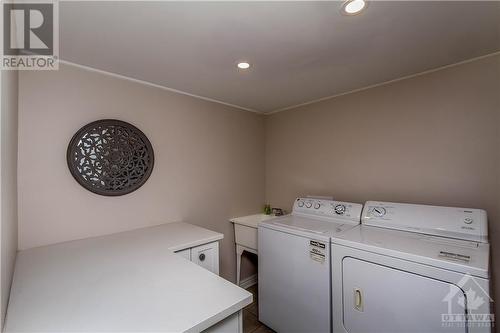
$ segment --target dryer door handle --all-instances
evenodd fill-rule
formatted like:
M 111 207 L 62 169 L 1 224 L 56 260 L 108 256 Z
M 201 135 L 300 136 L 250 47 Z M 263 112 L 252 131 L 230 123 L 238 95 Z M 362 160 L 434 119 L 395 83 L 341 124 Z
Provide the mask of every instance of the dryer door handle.
M 363 297 L 362 290 L 359 288 L 355 288 L 353 289 L 354 305 L 354 309 L 359 310 L 357 311 L 363 312 Z

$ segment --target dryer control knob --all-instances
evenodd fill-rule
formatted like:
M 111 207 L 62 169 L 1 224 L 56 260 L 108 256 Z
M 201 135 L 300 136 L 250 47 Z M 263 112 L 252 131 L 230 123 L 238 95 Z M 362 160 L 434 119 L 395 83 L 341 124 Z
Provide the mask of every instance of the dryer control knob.
M 374 207 L 372 210 L 372 214 L 377 217 L 383 217 L 386 213 L 386 209 L 383 207 Z
M 312 207 L 312 203 L 310 202 L 306 202 L 305 204 L 306 208 L 311 208 Z
M 303 207 L 304 206 L 304 202 L 303 201 L 299 201 L 297 205 L 300 207 Z
M 320 203 L 316 203 L 314 206 L 315 209 L 319 209 L 321 206 L 321 204 Z
M 341 204 L 339 204 L 334 207 L 334 209 L 335 213 L 339 215 L 343 215 L 344 214 L 346 210 L 346 206 Z
M 473 223 L 473 219 L 469 217 L 468 217 L 464 219 L 464 223 L 468 224 L 472 224 Z

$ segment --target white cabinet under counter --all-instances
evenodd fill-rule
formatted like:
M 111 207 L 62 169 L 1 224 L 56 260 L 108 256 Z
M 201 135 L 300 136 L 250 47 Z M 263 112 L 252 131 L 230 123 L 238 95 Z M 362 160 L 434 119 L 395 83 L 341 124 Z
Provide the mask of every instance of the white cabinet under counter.
M 175 253 L 218 275 L 219 273 L 219 246 L 218 241 L 205 244 L 190 248 L 177 251 Z
M 191 261 L 204 268 L 216 274 L 219 274 L 219 257 L 218 242 L 215 242 L 191 248 Z
M 171 223 L 158 226 L 110 235 L 69 242 L 25 250 L 18 253 L 4 332 L 67 332 L 71 331 L 100 332 L 122 331 L 135 332 L 153 331 L 158 332 L 242 332 L 242 320 L 241 309 L 252 302 L 252 294 L 211 272 L 218 273 L 218 242 L 224 235 L 186 223 Z

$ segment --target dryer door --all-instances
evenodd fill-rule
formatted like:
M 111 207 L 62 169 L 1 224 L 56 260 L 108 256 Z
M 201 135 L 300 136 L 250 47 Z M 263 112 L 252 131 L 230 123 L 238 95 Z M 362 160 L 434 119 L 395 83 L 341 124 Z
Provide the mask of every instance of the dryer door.
M 450 313 L 454 314 L 465 315 L 465 309 L 458 304 L 457 300 L 461 297 L 466 297 L 461 289 L 453 284 L 362 260 L 349 257 L 345 257 L 342 264 L 343 270 L 343 320 L 345 329 L 351 333 L 371 333 L 378 332 L 382 333 L 423 332 L 467 332 L 462 321 L 456 325 L 446 326 L 450 323 L 443 323 L 442 316 Z

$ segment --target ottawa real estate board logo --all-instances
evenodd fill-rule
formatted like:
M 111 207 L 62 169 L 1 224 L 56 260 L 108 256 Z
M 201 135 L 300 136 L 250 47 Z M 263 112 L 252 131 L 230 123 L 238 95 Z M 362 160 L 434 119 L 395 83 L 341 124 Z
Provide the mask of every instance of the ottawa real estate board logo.
M 493 301 L 489 294 L 489 290 L 487 282 L 477 280 L 469 274 L 465 274 L 457 284 L 451 284 L 449 291 L 442 300 L 447 306 L 447 312 L 441 315 L 442 326 L 450 328 L 473 328 L 482 328 L 481 332 L 490 332 L 492 327 L 494 327 L 495 318 L 493 313 L 491 313 L 491 306 Z
M 5 70 L 58 70 L 59 37 L 58 4 L 57 0 L 51 1 L 23 1 L 17 0 L 15 1 L 3 1 L 1 6 L 3 22 L 1 25 L 2 29 L 2 48 L 0 69 Z

